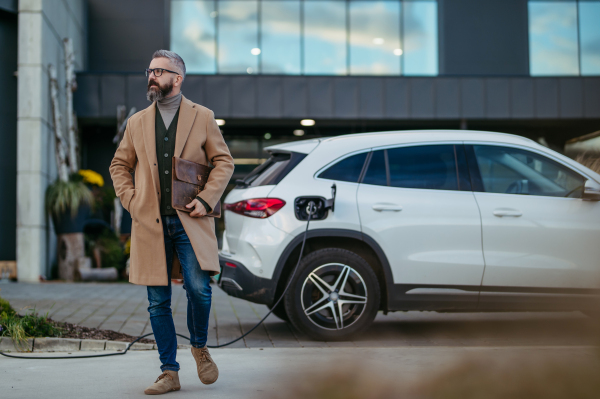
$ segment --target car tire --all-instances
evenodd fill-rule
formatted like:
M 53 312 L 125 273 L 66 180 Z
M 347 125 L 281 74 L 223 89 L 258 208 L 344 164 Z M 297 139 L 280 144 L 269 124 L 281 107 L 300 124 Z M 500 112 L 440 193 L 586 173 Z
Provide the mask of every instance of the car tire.
M 282 320 L 286 322 L 289 322 L 289 318 L 285 309 L 284 301 L 283 300 L 274 308 L 269 307 L 273 314 Z
M 380 302 L 380 291 L 377 278 L 372 268 L 363 258 L 348 250 L 336 248 L 326 248 L 311 253 L 302 260 L 287 292 L 284 299 L 286 312 L 293 326 L 313 339 L 330 341 L 345 340 L 362 332 L 370 326 L 378 311 Z

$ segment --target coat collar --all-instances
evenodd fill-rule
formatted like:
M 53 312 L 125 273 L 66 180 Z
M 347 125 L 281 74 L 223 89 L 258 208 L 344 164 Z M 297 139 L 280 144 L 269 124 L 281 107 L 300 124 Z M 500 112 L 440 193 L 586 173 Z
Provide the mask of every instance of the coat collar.
M 158 174 L 158 168 L 154 167 L 157 163 L 155 130 L 156 102 L 154 102 L 142 112 L 145 112 L 141 118 L 144 141 L 147 158 L 152 172 L 152 176 L 155 187 L 160 191 L 160 180 Z M 182 100 L 180 105 L 179 114 L 177 125 L 174 156 L 180 157 L 191 130 L 192 126 L 194 122 L 198 111 L 195 107 L 194 103 L 182 95 Z

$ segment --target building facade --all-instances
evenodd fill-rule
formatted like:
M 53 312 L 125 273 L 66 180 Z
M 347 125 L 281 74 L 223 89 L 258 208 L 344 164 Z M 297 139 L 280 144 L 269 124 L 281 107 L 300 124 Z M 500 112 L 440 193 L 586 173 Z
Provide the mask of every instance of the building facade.
M 244 175 L 264 158 L 263 147 L 277 142 L 358 132 L 415 129 L 478 129 L 520 134 L 561 150 L 567 140 L 600 129 L 600 1 L 476 0 L 143 0 L 135 1 L 97 0 L 22 0 L 18 5 L 19 105 L 16 131 L 3 127 L 3 142 L 17 141 L 19 151 L 2 150 L 15 165 L 17 179 L 3 176 L 8 185 L 18 185 L 12 204 L 3 193 L 3 205 L 16 210 L 17 242 L 0 248 L 3 257 L 16 253 L 20 279 L 35 281 L 38 275 L 46 275 L 53 258 L 53 237 L 42 208 L 27 201 L 32 197 L 43 198 L 44 187 L 55 177 L 50 121 L 47 117 L 47 83 L 41 69 L 60 49 L 53 48 L 53 41 L 70 34 L 78 43 L 78 89 L 74 98 L 82 140 L 82 167 L 99 171 L 109 183 L 108 165 L 115 151 L 116 108 L 120 105 L 140 110 L 150 105 L 145 98 L 147 80 L 143 73 L 155 49 L 164 48 L 178 52 L 185 60 L 188 72 L 182 91 L 185 96 L 212 109 L 221 121 L 223 134 L 237 162 L 234 180 Z M 39 57 L 29 62 L 31 35 L 40 37 Z M 19 149 L 26 143 L 35 142 L 35 162 Z M 22 102 L 23 96 L 39 97 L 41 104 L 31 107 Z M 43 15 L 30 29 L 23 24 L 35 21 L 33 8 Z M 2 18 L 1 30 L 11 25 Z M 33 74 L 26 84 L 22 74 Z M 309 118 L 313 123 L 300 123 Z

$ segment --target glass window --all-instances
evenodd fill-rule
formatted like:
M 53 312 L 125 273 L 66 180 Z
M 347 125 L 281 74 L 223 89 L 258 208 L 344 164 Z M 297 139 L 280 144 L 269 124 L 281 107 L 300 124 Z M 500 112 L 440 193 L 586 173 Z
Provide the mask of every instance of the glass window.
M 350 73 L 356 75 L 399 75 L 402 51 L 400 43 L 400 1 L 351 1 L 349 5 L 350 19 Z
M 319 174 L 318 177 L 326 179 L 350 182 L 358 182 L 359 177 L 364 165 L 367 153 L 356 154 L 340 161 Z
M 370 184 L 384 186 L 388 186 L 387 179 L 387 175 L 385 157 L 385 150 L 373 151 L 371 159 L 369 163 L 367 171 L 363 179 L 362 183 L 366 184 Z
M 390 179 L 390 185 L 396 187 L 426 189 L 449 190 L 458 190 L 458 174 L 455 159 L 454 145 L 427 145 L 421 146 L 402 147 L 388 150 L 388 156 Z
M 581 62 L 581 75 L 600 75 L 600 1 L 579 2 L 579 18 L 580 40 Z
M 300 25 L 300 1 L 295 0 L 285 1 L 262 1 L 261 10 L 261 73 L 286 74 L 301 74 Z
M 531 76 L 554 75 L 579 75 L 577 27 L 577 3 L 573 1 L 569 2 L 532 1 L 528 3 L 529 9 L 529 36 L 530 72 Z
M 201 73 L 212 74 L 216 73 L 216 65 L 215 61 L 216 47 L 215 42 L 216 20 L 215 1 L 189 1 L 173 0 L 171 4 L 171 21 L 170 25 L 171 49 L 182 57 L 186 64 L 186 71 L 189 73 Z
M 404 44 L 403 51 L 403 75 L 438 75 L 438 57 L 437 2 L 433 1 L 403 1 L 403 40 Z
M 218 2 L 218 73 L 258 73 L 258 58 L 259 54 L 255 49 L 259 49 L 258 42 L 258 1 L 249 0 L 239 1 L 222 0 Z
M 566 167 L 548 158 L 532 152 L 509 147 L 493 146 L 478 146 L 473 147 L 485 192 L 515 194 L 578 198 L 582 197 L 584 182 L 584 178 Z
M 324 74 L 343 75 L 347 73 L 346 3 L 342 1 L 316 0 L 304 0 L 304 21 L 303 25 L 304 35 L 304 74 Z
M 170 49 L 183 56 L 189 73 L 218 74 L 246 74 L 335 75 L 378 75 L 383 76 L 414 75 L 438 75 L 437 1 L 433 0 L 179 0 L 170 0 Z M 585 59 L 593 70 L 597 53 L 596 29 L 593 24 L 595 17 L 590 15 L 588 24 L 581 26 L 581 36 L 587 38 L 585 49 L 590 48 Z
M 263 163 L 250 172 L 245 178 L 238 182 L 238 187 L 252 187 L 268 185 L 276 185 L 296 166 L 306 157 L 306 154 L 293 152 L 289 153 L 277 153 L 273 154 Z

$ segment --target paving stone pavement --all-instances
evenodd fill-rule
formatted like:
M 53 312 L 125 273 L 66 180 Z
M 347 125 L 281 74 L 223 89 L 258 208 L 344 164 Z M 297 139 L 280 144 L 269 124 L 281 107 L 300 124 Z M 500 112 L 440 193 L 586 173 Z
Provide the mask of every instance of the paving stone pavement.
M 244 339 L 232 344 L 230 348 L 359 347 L 458 346 L 574 346 L 598 344 L 600 328 L 595 321 L 578 312 L 535 313 L 531 312 L 509 313 L 454 313 L 440 314 L 433 312 L 397 312 L 384 315 L 380 312 L 373 325 L 367 332 L 351 341 L 337 342 L 325 342 L 313 341 L 273 315 L 269 316 L 265 323 Z M 147 307 L 146 287 L 123 283 L 60 283 L 49 282 L 37 284 L 15 283 L 0 285 L 0 296 L 9 300 L 13 307 L 22 314 L 33 308 L 40 314 L 47 314 L 56 321 L 64 321 L 85 326 L 112 330 L 136 336 L 152 332 Z M 268 311 L 267 307 L 229 296 L 213 284 L 213 303 L 208 335 L 209 345 L 225 343 L 239 336 L 255 325 Z M 182 285 L 173 284 L 172 305 L 174 320 L 177 332 L 187 336 L 187 300 Z M 178 337 L 178 343 L 183 345 L 190 344 L 187 340 Z

